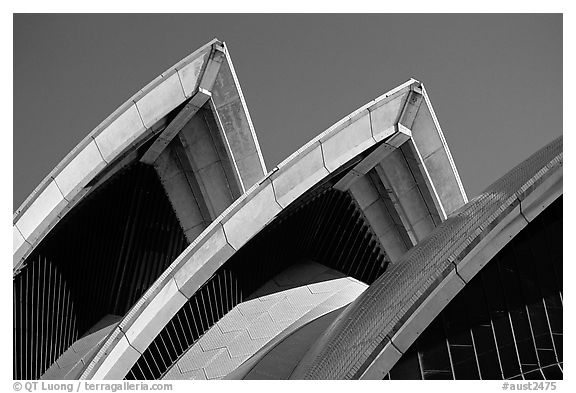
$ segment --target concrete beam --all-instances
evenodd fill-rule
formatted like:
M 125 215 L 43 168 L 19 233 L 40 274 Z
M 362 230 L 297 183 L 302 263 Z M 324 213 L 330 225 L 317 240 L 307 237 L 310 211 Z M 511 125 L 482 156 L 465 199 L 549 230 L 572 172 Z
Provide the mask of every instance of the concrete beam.
M 119 380 L 123 379 L 130 368 L 138 359 L 141 355 L 138 351 L 131 346 L 125 336 L 122 334 L 112 349 L 112 351 L 104 360 L 91 379 L 104 380 Z
M 30 243 L 28 243 L 22 235 L 17 227 L 13 225 L 13 269 L 17 269 L 20 265 L 24 256 L 28 252 L 31 247 Z
M 213 87 L 213 100 L 215 111 L 237 166 L 244 189 L 248 189 L 265 175 L 266 171 L 252 124 L 246 106 L 240 93 L 240 87 L 234 83 L 237 83 L 230 64 L 227 60 L 222 66 Z
M 134 322 L 129 326 L 125 332 L 126 338 L 131 346 L 139 352 L 143 353 L 161 330 L 184 304 L 188 300 L 179 290 L 174 278 L 170 279 L 154 297 L 150 299 L 149 303 L 136 318 Z M 122 377 L 128 372 L 132 365 L 126 362 L 127 368 L 123 374 Z M 116 371 L 120 374 L 120 369 Z
M 224 231 L 230 245 L 237 250 L 255 235 L 279 213 L 282 209 L 276 200 L 272 183 L 270 179 L 267 179 L 254 190 L 254 192 L 249 199 L 241 199 L 238 205 L 226 216 L 227 220 L 223 223 Z
M 149 148 L 143 155 L 140 161 L 147 164 L 152 165 L 163 151 L 173 139 L 207 101 L 211 98 L 211 93 L 208 91 L 201 88 L 198 90 L 184 107 L 168 125 L 165 129 L 157 138 Z
M 93 140 L 69 162 L 54 179 L 64 197 L 68 200 L 74 197 L 82 188 L 86 186 L 89 181 L 107 165 L 99 150 L 94 140 Z
M 424 181 L 424 184 L 419 184 L 421 188 L 427 195 L 432 204 L 427 202 L 427 205 L 430 210 L 435 210 L 441 221 L 447 220 L 447 215 L 430 174 L 415 143 L 411 140 L 405 146 L 404 153 L 410 167 L 417 167 L 412 170 L 413 173 L 419 173 Z
M 378 142 L 387 138 L 395 132 L 401 113 L 410 90 L 406 90 L 404 89 L 389 96 L 369 107 L 370 116 L 373 134 L 374 139 Z
M 211 92 L 217 76 L 220 70 L 220 68 L 225 59 L 225 55 L 224 48 L 220 43 L 215 43 L 212 47 L 212 51 L 205 69 L 201 80 L 199 84 L 199 89 Z
M 105 161 L 109 163 L 113 161 L 123 150 L 139 138 L 146 128 L 139 114 L 135 104 L 131 102 L 131 105 L 100 132 L 100 133 L 93 138 Z
M 381 164 L 374 169 L 387 192 L 388 196 L 394 207 L 394 209 L 401 221 L 403 227 L 411 242 L 411 246 L 417 245 L 418 239 L 415 234 L 414 229 L 406 211 L 405 210 L 391 182 Z
M 368 174 L 359 178 L 350 188 L 350 192 L 362 210 L 370 226 L 377 237 L 386 253 L 392 262 L 397 261 L 412 245 L 404 227 L 391 201 L 385 188 L 380 181 L 378 176 L 373 169 Z
M 20 217 L 16 224 L 16 226 L 28 243 L 33 244 L 52 226 L 54 220 L 67 202 L 53 179 L 37 198 Z
M 396 131 L 392 134 L 364 159 L 356 165 L 334 185 L 334 188 L 344 191 L 348 190 L 353 183 L 360 177 L 366 174 L 379 163 L 385 159 L 390 154 L 411 138 L 411 131 L 401 125 L 397 125 L 393 129 Z
M 217 151 L 223 164 L 223 167 L 234 198 L 235 200 L 242 195 L 246 190 L 240 176 L 240 172 L 231 149 L 230 143 L 224 129 L 213 99 L 209 99 L 209 108 L 210 106 L 212 116 L 208 116 L 206 120 L 212 136 L 213 136 Z
M 330 133 L 320 139 L 325 165 L 328 170 L 332 172 L 348 161 L 356 156 L 361 152 L 374 145 L 376 142 L 372 136 L 369 112 L 365 109 L 364 111 L 356 112 L 337 125 Z
M 220 135 L 216 134 L 219 130 L 210 128 L 206 120 L 207 111 L 203 110 L 203 115 L 192 119 L 182 130 L 178 137 L 183 153 L 182 157 L 191 170 L 199 189 L 199 195 L 208 209 L 210 222 L 222 213 L 238 196 L 239 184 L 235 183 L 236 178 L 228 178 L 226 170 L 226 164 L 227 156 L 222 157 L 223 149 Z
M 190 167 L 182 147 L 178 139 L 173 141 L 167 149 L 163 152 L 155 163 L 154 167 L 162 184 L 182 229 L 185 233 L 187 239 L 190 243 L 196 238 L 197 230 L 189 231 L 194 228 L 205 228 L 212 220 L 208 209 L 203 198 L 193 172 Z
M 450 164 L 446 150 L 442 149 L 438 149 L 423 160 L 425 166 L 429 174 L 441 202 L 446 215 L 448 216 L 466 203 Z
M 287 206 L 301 195 L 312 186 L 329 174 L 329 172 L 324 165 L 324 163 L 321 146 L 319 142 L 307 145 L 295 153 L 299 159 L 297 160 L 288 160 L 289 164 L 279 165 L 277 171 L 272 174 L 271 179 L 274 189 L 277 201 L 283 207 Z
M 417 114 L 423 101 L 423 95 L 412 90 L 408 94 L 406 101 L 399 119 L 398 124 L 403 126 L 409 129 L 412 129 Z
M 138 111 L 146 128 L 150 128 L 159 120 L 187 99 L 186 98 L 178 76 L 175 72 L 168 76 L 159 84 L 153 89 L 135 100 Z
M 178 75 L 182 84 L 185 96 L 190 97 L 196 92 L 199 86 L 201 76 L 203 71 L 206 67 L 207 60 L 210 56 L 210 52 L 206 52 L 197 58 L 181 66 L 176 67 Z
M 221 266 L 234 254 L 235 249 L 227 242 L 222 225 L 216 224 L 209 232 L 196 246 L 196 251 L 185 259 L 181 267 L 174 275 L 175 282 L 179 289 L 187 298 L 191 298 L 196 292 L 217 270 Z

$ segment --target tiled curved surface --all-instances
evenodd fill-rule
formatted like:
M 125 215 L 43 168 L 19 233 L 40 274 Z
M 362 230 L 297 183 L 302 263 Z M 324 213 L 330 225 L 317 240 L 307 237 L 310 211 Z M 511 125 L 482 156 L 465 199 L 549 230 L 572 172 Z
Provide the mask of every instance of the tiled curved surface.
M 245 370 L 234 379 L 261 380 L 288 380 L 299 363 L 313 344 L 330 325 L 346 306 L 340 308 L 320 316 L 310 321 L 296 329 L 267 351 Z M 243 367 L 250 362 L 246 362 L 241 366 Z
M 182 356 L 164 376 L 163 379 L 219 379 L 228 375 L 248 359 L 256 354 L 281 333 L 294 330 L 308 322 L 349 304 L 368 286 L 331 269 L 315 264 L 311 268 L 299 266 L 291 271 L 278 276 L 266 285 L 249 300 L 239 304 L 229 312 Z M 294 273 L 312 283 L 294 287 L 291 278 Z M 270 293 L 261 297 L 258 293 Z M 316 283 L 316 279 L 323 280 Z
M 417 81 L 411 80 L 367 104 L 335 124 L 289 157 L 239 198 L 227 209 L 173 262 L 128 313 L 104 344 L 92 363 L 84 371 L 82 378 L 122 378 L 164 326 L 204 282 L 240 248 L 278 215 L 286 207 L 316 184 L 326 179 L 342 165 L 378 143 L 385 143 L 397 133 L 398 126 L 396 122 L 408 94 L 422 85 Z M 451 170 L 452 177 L 458 178 L 457 171 Z M 434 129 L 435 134 L 441 133 L 440 129 Z M 459 194 L 461 199 L 465 199 L 465 194 Z
M 294 378 L 317 379 L 344 379 L 359 378 L 373 365 L 384 373 L 400 358 L 400 351 L 407 350 L 409 346 L 433 318 L 488 261 L 498 250 L 562 193 L 562 137 L 535 153 L 458 211 L 376 280 L 364 293 L 341 314 L 324 337 L 320 339 L 293 375 Z M 475 258 L 471 263 L 471 254 Z M 505 235 L 498 238 L 498 233 Z

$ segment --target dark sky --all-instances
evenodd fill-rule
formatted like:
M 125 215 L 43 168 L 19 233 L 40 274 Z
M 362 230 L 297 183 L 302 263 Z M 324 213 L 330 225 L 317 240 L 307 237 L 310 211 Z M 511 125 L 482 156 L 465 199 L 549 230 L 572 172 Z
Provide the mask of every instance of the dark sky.
M 469 198 L 473 197 L 537 149 L 562 134 L 562 16 L 557 14 L 539 15 L 418 15 L 382 14 L 359 15 L 14 15 L 14 210 L 59 161 L 96 126 L 135 92 L 175 63 L 214 37 L 225 41 L 231 54 L 269 170 L 313 137 L 355 109 L 412 77 L 425 83 Z

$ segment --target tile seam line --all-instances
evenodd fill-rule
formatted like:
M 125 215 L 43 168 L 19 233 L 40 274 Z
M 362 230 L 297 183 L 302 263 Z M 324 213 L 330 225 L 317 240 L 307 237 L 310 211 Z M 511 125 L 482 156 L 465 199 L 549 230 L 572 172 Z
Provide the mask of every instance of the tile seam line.
M 70 203 L 70 202 L 66 197 L 60 188 L 60 187 L 54 176 L 50 176 L 50 177 L 56 186 L 63 199 L 68 203 Z M 37 198 L 35 201 L 36 201 L 39 199 Z M 32 202 L 31 207 L 33 204 Z M 59 214 L 62 212 L 58 213 Z M 49 186 L 49 183 L 48 184 Z
M 174 68 L 173 70 L 174 72 L 177 76 L 182 92 L 184 99 L 184 101 L 187 101 L 188 99 L 193 97 L 193 93 L 190 97 L 186 94 L 180 75 L 180 74 L 178 69 Z
M 105 159 L 97 142 L 94 136 L 92 135 L 91 134 L 91 138 L 97 149 L 101 157 L 105 164 L 105 166 L 109 165 L 109 162 Z
M 32 244 L 25 238 L 20 229 L 17 225 L 19 223 L 16 223 L 12 225 L 14 226 L 12 227 L 16 228 L 16 229 L 21 236 L 24 240 L 24 242 L 29 244 L 31 246 Z

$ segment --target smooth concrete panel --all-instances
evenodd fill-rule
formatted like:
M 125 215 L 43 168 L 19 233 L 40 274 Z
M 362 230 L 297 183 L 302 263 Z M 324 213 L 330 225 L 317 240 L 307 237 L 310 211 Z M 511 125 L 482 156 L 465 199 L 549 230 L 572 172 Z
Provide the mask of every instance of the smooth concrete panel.
M 410 224 L 413 225 L 421 220 L 427 216 L 430 216 L 428 209 L 417 185 L 416 185 L 411 189 L 398 196 L 399 202 L 406 217 Z
M 404 353 L 408 350 L 410 346 L 432 321 L 456 295 L 466 284 L 457 275 L 455 270 L 452 270 L 438 285 L 417 309 L 413 313 L 392 338 L 391 340 L 398 349 Z
M 198 110 L 195 115 L 186 122 L 183 126 L 179 134 L 181 139 L 185 139 L 184 140 L 187 146 L 190 146 L 199 143 L 204 142 L 209 135 L 210 131 L 205 121 L 204 116 L 206 111 L 203 107 L 202 109 Z
M 234 160 L 232 152 L 226 136 L 224 132 L 216 111 L 212 99 L 208 102 L 211 109 L 205 117 L 213 138 L 216 150 L 223 167 L 226 177 L 231 188 L 232 196 L 236 199 L 245 192 L 238 169 L 237 164 Z
M 386 344 L 384 348 L 377 356 L 361 376 L 360 379 L 367 380 L 383 380 L 388 372 L 397 362 L 401 357 L 402 355 L 390 342 Z
M 69 200 L 95 176 L 100 170 L 106 166 L 106 163 L 102 157 L 94 140 L 87 144 L 60 172 L 54 179 L 65 198 Z
M 398 226 L 393 228 L 382 235 L 378 237 L 391 262 L 393 263 L 399 260 L 404 254 L 408 249 L 406 242 L 402 238 L 399 232 Z M 410 241 L 409 239 L 406 241 Z
M 434 185 L 427 169 L 424 164 L 416 146 L 414 145 L 413 141 L 410 141 L 401 148 L 418 186 L 423 193 L 424 200 L 430 211 L 434 212 L 433 216 L 437 219 L 436 223 L 438 224 L 447 218 L 446 214 Z
M 378 142 L 393 134 L 394 132 L 394 127 L 398 121 L 404 105 L 408 92 L 402 92 L 388 98 L 367 109 L 369 109 L 374 139 Z
M 162 180 L 162 184 L 180 224 L 183 230 L 185 231 L 204 222 L 204 218 L 201 212 L 184 172 L 180 172 L 166 181 Z
M 22 213 L 16 225 L 20 232 L 29 243 L 33 244 L 51 224 L 53 220 L 59 213 L 67 202 L 58 188 L 55 182 L 51 181 L 42 192 L 32 203 L 27 210 Z
M 254 139 L 253 139 L 247 117 L 243 109 L 240 99 L 238 99 L 226 105 L 220 107 L 216 104 L 217 111 L 221 122 L 229 142 L 231 149 L 236 160 L 239 160 L 253 154 L 253 152 L 257 151 Z
M 306 152 L 294 159 L 294 164 L 289 166 L 282 167 L 275 173 L 271 177 L 277 201 L 284 208 L 300 196 L 312 186 L 329 174 L 328 170 L 324 166 L 320 144 L 316 143 Z
M 14 260 L 18 260 L 21 258 L 21 254 L 19 258 L 16 253 L 19 253 L 23 254 L 24 249 L 25 249 L 24 245 L 27 244 L 24 238 L 19 231 L 16 226 L 13 226 L 13 250 Z M 22 251 L 18 250 L 22 247 Z
M 404 157 L 400 149 L 398 149 L 386 156 L 386 158 L 378 165 L 383 171 L 387 179 L 382 179 L 383 184 L 389 184 L 395 194 L 399 196 L 412 189 L 416 186 L 416 182 Z
M 447 216 L 462 206 L 465 202 L 456 178 L 453 171 L 445 150 L 441 148 L 423 160 L 426 167 L 445 212 Z
M 365 111 L 348 121 L 336 131 L 331 132 L 325 137 L 321 139 L 323 153 L 326 168 L 332 172 L 345 163 L 360 153 L 376 143 L 372 136 L 369 113 Z
M 415 91 L 411 91 L 408 96 L 402 112 L 402 114 L 399 120 L 399 125 L 403 125 L 408 128 L 412 128 L 415 119 L 420 107 L 423 100 L 423 95 Z
M 132 346 L 142 353 L 146 350 L 148 346 L 162 329 L 185 303 L 188 299 L 179 291 L 174 279 L 170 279 L 163 287 L 150 301 L 150 302 L 137 317 L 135 321 L 130 325 L 125 333 L 127 339 Z
M 177 141 L 172 141 L 168 148 L 163 151 L 153 165 L 159 177 L 163 181 L 167 181 L 183 171 L 183 169 L 180 164 L 175 146 L 177 143 Z
M 210 56 L 198 87 L 205 90 L 212 91 L 214 86 L 215 81 L 220 71 L 222 64 L 224 63 L 225 57 L 221 47 L 218 45 L 214 45 Z
M 411 140 L 401 147 L 407 162 L 411 170 L 420 189 L 424 191 L 424 199 L 429 209 L 437 214 L 438 218 L 442 221 L 446 220 L 447 216 L 446 211 L 443 206 L 433 181 L 428 170 L 424 164 L 424 160 L 422 160 L 422 156 L 419 151 L 413 140 Z
M 365 210 L 364 209 L 374 203 L 380 196 L 377 189 L 373 185 L 368 176 L 360 176 L 350 187 L 350 191 L 356 200 L 361 209 Z
M 185 296 L 190 297 L 212 276 L 217 269 L 221 266 L 233 255 L 235 251 L 227 242 L 222 226 L 219 224 L 212 229 L 211 233 L 206 235 L 200 244 L 196 245 L 194 250 L 188 253 L 188 258 L 175 273 L 174 278 L 177 285 L 180 290 Z
M 224 231 L 229 243 L 237 250 L 256 234 L 282 210 L 281 206 L 276 202 L 271 181 L 268 178 L 261 186 L 260 190 L 257 190 L 249 200 L 242 201 L 241 206 L 224 224 Z
M 119 380 L 123 379 L 132 366 L 138 359 L 140 357 L 140 353 L 130 346 L 125 336 L 122 336 L 113 348 L 111 353 L 106 357 L 91 379 L 100 380 Z
M 98 134 L 94 139 L 102 155 L 107 162 L 113 161 L 119 153 L 140 137 L 146 128 L 141 119 L 135 104 L 132 104 L 121 114 Z
M 198 128 L 194 130 L 194 136 L 188 135 L 189 128 L 182 131 L 186 131 L 181 134 L 181 139 L 186 150 L 189 158 L 193 165 L 194 170 L 200 170 L 220 160 L 211 137 L 208 132 L 209 132 L 204 124 L 202 129 Z M 193 142 L 187 138 L 192 137 Z
M 218 108 L 240 99 L 240 96 L 237 88 L 229 65 L 227 61 L 224 61 L 221 66 L 213 86 L 213 94 L 215 103 Z
M 153 89 L 137 101 L 136 105 L 143 121 L 146 127 L 149 128 L 157 121 L 185 100 L 184 92 L 177 73 L 174 73 L 165 79 Z
M 198 176 L 203 184 L 209 198 L 209 202 L 212 206 L 216 218 L 233 202 L 231 191 L 225 175 L 224 170 L 220 161 L 217 161 L 210 165 L 205 167 L 198 172 Z
M 241 178 L 241 180 L 246 190 L 255 184 L 263 178 L 265 174 L 260 163 L 260 159 L 257 151 L 248 156 L 242 159 L 236 161 L 236 165 Z
M 430 155 L 433 152 L 444 147 L 442 143 L 440 135 L 437 129 L 430 111 L 427 105 L 423 102 L 413 123 L 412 132 L 412 137 L 419 150 L 420 153 L 424 159 Z
M 392 218 L 388 213 L 385 203 L 382 199 L 378 199 L 378 200 L 369 206 L 365 210 L 364 208 L 364 213 L 370 224 L 370 225 L 376 236 L 380 238 L 393 228 L 395 227 L 394 222 Z
M 199 78 L 203 68 L 205 60 L 209 56 L 209 52 L 203 54 L 196 59 L 176 70 L 180 78 L 186 97 L 191 97 L 197 88 L 199 83 Z
M 226 66 L 229 66 L 232 77 L 240 99 L 240 103 L 242 107 L 242 111 L 246 116 L 248 124 L 248 129 L 251 135 L 258 153 L 259 162 L 263 173 L 267 173 L 268 171 L 266 167 L 262 153 L 259 145 L 258 140 L 249 112 L 249 110 L 242 92 L 242 89 L 234 69 L 233 63 L 228 50 L 225 43 L 223 43 L 224 51 L 226 59 Z

